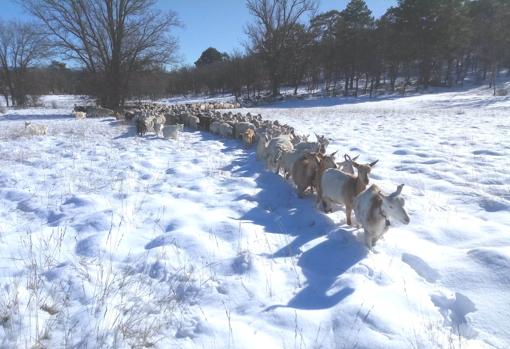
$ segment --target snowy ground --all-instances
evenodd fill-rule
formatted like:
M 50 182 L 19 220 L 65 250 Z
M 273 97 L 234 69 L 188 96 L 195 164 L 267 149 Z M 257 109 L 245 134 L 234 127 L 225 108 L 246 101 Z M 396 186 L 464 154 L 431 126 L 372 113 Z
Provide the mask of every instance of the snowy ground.
M 365 249 L 358 236 L 361 231 L 345 226 L 345 215 L 340 211 L 326 216 L 317 210 L 313 198 L 299 199 L 292 186 L 257 163 L 253 153 L 236 142 L 197 132 L 185 132 L 177 142 L 135 137 L 133 128 L 112 119 L 73 120 L 68 109 L 37 109 L 12 111 L 0 117 L 0 348 L 33 346 L 121 347 L 150 345 L 165 348 L 507 348 L 510 344 L 510 170 L 510 97 L 490 97 L 485 91 L 477 90 L 379 101 L 327 99 L 285 102 L 271 107 L 245 110 L 290 123 L 303 133 L 324 133 L 333 139 L 329 150 L 360 154 L 363 161 L 380 159 L 371 179 L 389 192 L 402 182 L 411 225 L 393 227 L 372 253 Z M 49 136 L 26 137 L 21 133 L 25 120 L 49 124 Z

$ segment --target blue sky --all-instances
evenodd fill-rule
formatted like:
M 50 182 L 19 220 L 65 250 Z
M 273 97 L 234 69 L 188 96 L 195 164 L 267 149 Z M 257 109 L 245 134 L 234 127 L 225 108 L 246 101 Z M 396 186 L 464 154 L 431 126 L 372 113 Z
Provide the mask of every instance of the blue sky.
M 244 27 L 251 19 L 243 0 L 158 0 L 158 6 L 164 10 L 175 10 L 184 26 L 174 32 L 179 41 L 181 62 L 185 64 L 192 64 L 199 57 L 201 52 L 211 46 L 223 52 L 229 53 L 236 49 L 240 49 L 246 40 L 244 33 Z M 19 18 L 25 15 L 18 5 L 9 0 L 0 0 L 0 16 L 4 18 Z M 367 4 L 372 11 L 374 16 L 379 17 L 391 6 L 395 5 L 398 0 L 366 0 Z M 333 9 L 342 10 L 349 0 L 321 0 L 319 12 L 325 12 Z

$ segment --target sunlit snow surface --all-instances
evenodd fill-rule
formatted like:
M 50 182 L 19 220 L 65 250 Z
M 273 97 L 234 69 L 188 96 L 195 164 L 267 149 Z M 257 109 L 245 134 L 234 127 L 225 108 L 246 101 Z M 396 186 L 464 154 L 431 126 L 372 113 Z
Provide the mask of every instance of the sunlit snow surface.
M 360 156 L 360 162 L 380 160 L 372 172 L 372 181 L 390 193 L 401 183 L 411 221 L 409 226 L 394 225 L 370 253 L 361 242 L 361 230 L 346 226 L 343 210 L 325 216 L 316 208 L 314 196 L 299 200 L 293 186 L 258 163 L 252 150 L 237 142 L 186 129 L 177 141 L 158 139 L 154 136 L 136 137 L 133 127 L 111 119 L 74 120 L 70 114 L 73 104 L 81 102 L 70 97 L 44 98 L 45 108 L 10 111 L 0 116 L 0 348 L 33 346 L 122 347 L 149 345 L 164 348 L 508 348 L 510 338 L 510 97 L 491 97 L 489 91 L 475 90 L 372 101 L 334 98 L 285 102 L 265 107 L 241 110 L 293 125 L 302 134 L 324 134 L 332 140 L 328 150 Z M 24 121 L 48 124 L 50 133 L 45 136 L 25 136 Z

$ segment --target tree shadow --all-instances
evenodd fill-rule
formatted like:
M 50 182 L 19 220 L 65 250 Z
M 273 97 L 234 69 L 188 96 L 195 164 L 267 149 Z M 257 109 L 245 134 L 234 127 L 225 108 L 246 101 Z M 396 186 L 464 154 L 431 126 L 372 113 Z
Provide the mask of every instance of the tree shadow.
M 58 114 L 50 115 L 30 114 L 5 114 L 0 116 L 0 122 L 5 121 L 33 121 L 56 120 L 65 120 L 74 119 L 74 116 L 70 114 Z
M 291 99 L 272 103 L 257 105 L 253 108 L 262 109 L 276 109 L 299 108 L 327 107 L 331 107 L 341 105 L 351 105 L 370 102 L 378 102 L 388 100 L 395 100 L 414 96 L 414 94 L 410 94 L 406 96 L 396 94 L 387 95 L 374 97 L 364 96 L 356 97 L 348 96 L 350 97 L 340 96 L 319 96 L 302 99 Z

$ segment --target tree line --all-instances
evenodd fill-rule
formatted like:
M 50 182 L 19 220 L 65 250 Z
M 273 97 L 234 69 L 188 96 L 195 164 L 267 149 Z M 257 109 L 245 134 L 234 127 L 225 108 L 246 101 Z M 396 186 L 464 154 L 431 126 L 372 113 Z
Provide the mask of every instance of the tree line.
M 410 86 L 425 89 L 431 86 L 461 86 L 468 78 L 487 82 L 496 91 L 496 79 L 499 73 L 510 68 L 510 0 L 401 0 L 378 19 L 374 17 L 364 0 L 351 0 L 345 8 L 319 14 L 316 0 L 245 0 L 252 19 L 245 29 L 248 39 L 243 48 L 227 55 L 211 47 L 205 50 L 194 65 L 168 71 L 169 64 L 176 62 L 177 42 L 171 34 L 180 23 L 175 12 L 163 12 L 158 9 L 156 0 L 25 0 L 18 3 L 33 17 L 31 21 L 0 21 L 0 91 L 7 102 L 15 106 L 23 106 L 30 102 L 30 96 L 51 93 L 77 93 L 95 96 L 101 105 L 115 109 L 131 98 L 157 98 L 170 95 L 197 93 L 232 93 L 237 97 L 267 95 L 278 96 L 282 87 L 291 88 L 296 94 L 302 86 L 311 91 L 321 89 L 332 95 L 376 94 L 380 91 L 403 91 Z
M 70 74 L 81 87 L 75 86 L 62 92 L 71 93 L 79 89 L 97 98 L 100 104 L 108 108 L 116 109 L 123 104 L 132 91 L 133 83 L 140 78 L 140 74 L 152 74 L 174 60 L 177 45 L 176 41 L 171 35 L 171 30 L 180 24 L 174 12 L 164 12 L 158 9 L 156 0 L 21 0 L 17 3 L 34 18 L 32 22 L 13 21 L 0 23 L 0 63 L 2 67 L 2 73 L 0 77 L 0 88 L 12 105 L 21 106 L 27 104 L 27 97 L 37 87 L 30 82 L 38 81 L 39 72 L 48 73 L 55 67 L 40 68 L 41 63 L 51 57 L 58 57 L 61 61 L 70 62 L 72 69 L 53 70 L 52 73 Z
M 334 10 L 323 13 L 316 13 L 317 5 L 314 0 L 247 0 L 247 6 L 255 20 L 246 29 L 249 40 L 246 53 L 219 58 L 209 64 L 183 68 L 171 74 L 172 93 L 213 93 L 232 92 L 237 96 L 268 91 L 274 96 L 279 95 L 281 86 L 290 87 L 296 92 L 303 86 L 310 90 L 321 88 L 331 95 L 346 95 L 373 94 L 380 90 L 393 91 L 398 88 L 403 92 L 410 85 L 423 89 L 433 86 L 451 87 L 461 85 L 469 78 L 481 82 L 485 81 L 496 90 L 496 78 L 498 73 L 510 67 L 510 0 L 399 0 L 396 6 L 389 8 L 384 15 L 376 20 L 364 0 L 351 0 L 343 10 Z

